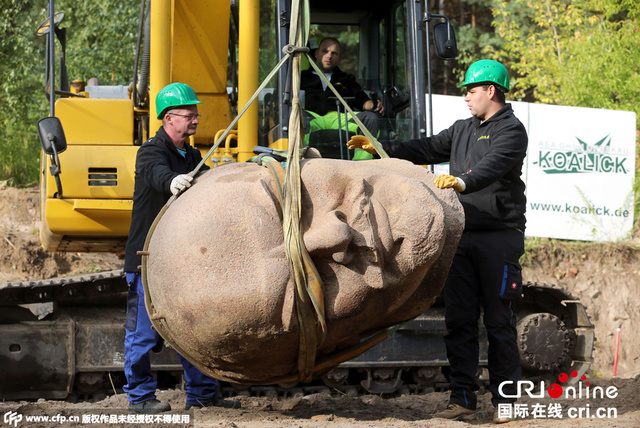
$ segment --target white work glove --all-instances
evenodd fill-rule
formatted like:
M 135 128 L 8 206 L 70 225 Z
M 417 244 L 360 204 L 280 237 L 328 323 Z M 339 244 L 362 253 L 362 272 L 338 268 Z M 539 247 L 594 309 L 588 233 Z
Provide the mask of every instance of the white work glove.
M 172 181 L 170 185 L 171 194 L 176 195 L 185 189 L 190 187 L 192 179 L 194 178 L 187 174 L 182 174 L 175 177 Z

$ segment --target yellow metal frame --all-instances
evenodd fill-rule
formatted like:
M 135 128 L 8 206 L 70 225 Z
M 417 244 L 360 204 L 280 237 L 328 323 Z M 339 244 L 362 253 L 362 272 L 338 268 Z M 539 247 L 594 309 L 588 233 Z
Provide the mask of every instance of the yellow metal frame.
M 259 54 L 259 18 L 260 0 L 243 0 L 239 5 L 239 15 L 240 19 L 239 34 L 238 79 L 238 109 L 241 110 L 247 103 L 259 85 L 258 76 Z M 258 127 L 258 106 L 255 102 L 245 113 L 238 123 L 238 161 L 243 162 L 253 156 L 252 149 L 257 145 Z
M 132 100 L 64 98 L 56 102 L 56 114 L 61 120 L 68 143 L 67 150 L 60 154 L 62 197 L 58 198 L 55 179 L 49 174 L 50 160 L 44 153 L 41 159 L 41 243 L 47 251 L 122 252 L 130 224 L 134 182 L 135 157 L 138 147 L 133 145 L 135 115 L 145 114 L 133 108 Z M 151 17 L 150 54 L 149 133 L 153 136 L 162 123 L 157 119 L 155 97 L 160 89 L 172 82 L 182 82 L 190 85 L 204 103 L 197 106 L 203 117 L 195 137 L 190 140 L 204 155 L 215 141 L 216 133 L 228 126 L 232 119 L 227 90 L 228 44 L 230 13 L 229 3 L 224 1 L 152 0 L 150 9 Z M 244 106 L 258 86 L 259 18 L 260 0 L 243 0 L 240 5 L 239 68 L 239 110 Z M 217 152 L 214 162 L 245 161 L 251 157 L 258 135 L 258 104 L 248 110 L 238 124 L 238 130 L 230 135 Z M 91 171 L 98 175 L 92 179 Z
M 44 249 L 51 251 L 121 252 L 124 248 L 130 223 L 134 181 L 135 158 L 138 147 L 133 145 L 133 108 L 131 100 L 97 99 L 61 99 L 56 102 L 56 112 L 64 128 L 68 147 L 59 155 L 61 171 L 62 198 L 58 198 L 55 178 L 49 173 L 50 157 L 43 154 L 41 158 L 41 218 L 40 239 Z
M 227 75 L 230 7 L 228 2 L 196 2 L 184 0 L 154 0 L 151 5 L 150 82 L 150 132 L 152 136 L 162 124 L 157 118 L 155 96 L 165 86 L 174 82 L 186 83 L 193 88 L 202 104 L 198 105 L 199 112 L 202 116 L 194 141 L 196 146 L 213 145 L 216 131 L 226 128 L 233 119 L 227 93 Z

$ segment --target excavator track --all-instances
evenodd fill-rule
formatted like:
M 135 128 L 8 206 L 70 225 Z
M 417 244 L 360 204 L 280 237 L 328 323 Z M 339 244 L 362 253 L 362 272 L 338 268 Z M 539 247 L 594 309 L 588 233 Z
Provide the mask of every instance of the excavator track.
M 0 396 L 6 399 L 66 399 L 108 394 L 126 383 L 123 375 L 124 355 L 123 349 L 127 286 L 122 269 L 54 279 L 5 283 L 0 285 L 0 362 L 9 374 L 0 387 Z M 404 325 L 383 342 L 350 361 L 343 363 L 332 372 L 309 384 L 297 383 L 268 386 L 249 386 L 221 383 L 221 393 L 226 396 L 277 396 L 284 397 L 323 392 L 351 395 L 371 393 L 384 395 L 413 394 L 447 390 L 446 369 L 448 365 L 443 337 L 446 333 L 443 302 L 437 301 L 433 307 Z M 571 379 L 576 381 L 590 368 L 594 339 L 594 328 L 584 306 L 571 294 L 557 286 L 528 282 L 523 286 L 523 299 L 516 303 L 518 338 L 524 377 L 531 379 L 548 379 L 561 373 L 577 372 Z M 158 375 L 160 386 L 165 379 L 167 387 L 182 383 L 182 368 L 174 351 L 160 344 L 151 353 L 152 368 Z M 480 360 L 478 378 L 480 384 L 486 386 L 488 382 L 486 333 L 481 325 Z
M 127 287 L 124 279 L 125 273 L 121 270 L 116 270 L 65 277 L 40 280 L 11 282 L 0 284 L 0 306 L 53 302 L 60 302 L 116 294 L 126 291 Z

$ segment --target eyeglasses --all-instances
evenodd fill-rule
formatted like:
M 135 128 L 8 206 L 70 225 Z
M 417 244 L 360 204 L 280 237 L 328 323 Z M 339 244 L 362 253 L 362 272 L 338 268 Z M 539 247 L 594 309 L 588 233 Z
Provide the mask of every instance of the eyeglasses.
M 192 121 L 196 119 L 200 120 L 202 116 L 200 114 L 182 115 L 184 114 L 173 113 L 169 112 L 168 114 L 176 116 L 180 116 L 185 118 L 189 121 Z

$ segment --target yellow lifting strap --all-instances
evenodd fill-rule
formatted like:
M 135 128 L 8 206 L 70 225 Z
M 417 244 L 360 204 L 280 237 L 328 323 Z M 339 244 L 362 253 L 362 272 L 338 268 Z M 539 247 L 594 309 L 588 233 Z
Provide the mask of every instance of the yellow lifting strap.
M 323 283 L 308 252 L 300 235 L 298 248 L 302 265 L 291 263 L 294 271 L 295 287 L 295 302 L 300 332 L 298 366 L 298 374 L 293 375 L 273 380 L 274 383 L 288 383 L 298 381 L 308 382 L 336 367 L 341 363 L 357 356 L 387 338 L 390 331 L 385 330 L 379 331 L 356 345 L 333 353 L 316 361 L 317 351 L 324 341 L 327 331 L 325 315 Z M 277 193 L 278 199 L 282 205 L 285 191 L 284 182 L 284 168 L 276 161 L 270 161 L 263 164 L 270 171 Z M 392 331 L 399 329 L 401 325 L 395 327 Z
M 301 227 L 301 193 L 300 160 L 299 155 L 303 132 L 302 121 L 302 111 L 299 98 L 300 78 L 300 53 L 295 51 L 292 60 L 292 107 L 289 119 L 289 135 L 286 171 L 282 171 L 282 167 L 274 162 L 268 162 L 267 167 L 277 184 L 278 196 L 282 207 L 283 215 L 284 249 L 290 265 L 295 287 L 295 305 L 299 327 L 298 378 L 305 383 L 312 380 L 317 351 L 323 343 L 326 336 L 326 327 L 322 284 L 303 242 Z M 289 41 L 295 46 L 305 46 L 307 29 L 305 28 L 308 5 L 306 0 L 292 1 Z
M 298 369 L 300 380 L 307 383 L 312 380 L 317 351 L 325 340 L 327 329 L 325 318 L 324 295 L 322 281 L 310 256 L 303 242 L 302 234 L 297 235 L 291 237 L 298 242 L 291 242 L 293 249 L 288 256 L 291 265 L 295 286 L 295 305 L 299 327 L 299 344 Z M 284 181 L 285 172 L 283 168 L 278 162 L 273 161 L 265 163 L 273 179 L 277 192 L 278 198 L 282 206 L 285 197 Z M 286 230 L 289 223 L 284 219 L 283 224 L 285 239 L 289 235 Z

